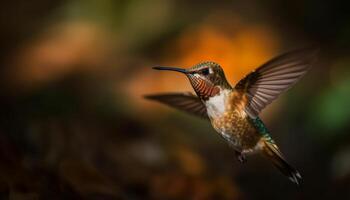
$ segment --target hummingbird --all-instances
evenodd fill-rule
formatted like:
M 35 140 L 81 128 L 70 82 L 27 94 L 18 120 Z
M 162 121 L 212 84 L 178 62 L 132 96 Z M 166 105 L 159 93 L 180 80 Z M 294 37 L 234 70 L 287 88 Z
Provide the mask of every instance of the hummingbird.
M 178 93 L 170 93 L 147 95 L 144 98 L 157 101 L 167 105 L 203 118 L 209 119 L 213 127 L 228 143 L 234 150 L 237 158 L 241 163 L 245 163 L 247 155 L 259 153 L 270 160 L 274 166 L 278 169 L 292 181 L 298 185 L 301 183 L 302 178 L 299 172 L 288 163 L 263 122 L 259 117 L 259 113 L 282 93 L 287 90 L 303 77 L 313 64 L 315 60 L 318 50 L 310 48 L 288 52 L 276 57 L 265 63 L 248 74 L 233 87 L 229 83 L 221 66 L 217 63 L 210 61 L 201 62 L 188 69 L 173 67 L 158 66 L 152 68 L 156 70 L 167 70 L 181 73 L 187 76 L 196 94 L 190 92 Z

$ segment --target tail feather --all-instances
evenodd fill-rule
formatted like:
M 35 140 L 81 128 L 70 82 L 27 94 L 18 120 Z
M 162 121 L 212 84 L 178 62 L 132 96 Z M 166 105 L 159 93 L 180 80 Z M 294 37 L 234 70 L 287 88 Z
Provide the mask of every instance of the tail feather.
M 277 168 L 293 182 L 297 184 L 298 186 L 301 182 L 302 178 L 299 172 L 290 165 L 283 157 L 277 146 L 273 143 L 266 141 L 264 141 L 263 150 L 263 154 L 271 160 L 276 168 Z

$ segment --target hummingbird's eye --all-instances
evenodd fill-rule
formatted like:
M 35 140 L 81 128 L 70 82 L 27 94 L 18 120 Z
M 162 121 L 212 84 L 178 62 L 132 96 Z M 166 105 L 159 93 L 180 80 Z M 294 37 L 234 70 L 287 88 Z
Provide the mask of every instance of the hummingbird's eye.
M 201 73 L 204 75 L 209 75 L 209 68 L 204 68 L 206 69 L 201 70 Z

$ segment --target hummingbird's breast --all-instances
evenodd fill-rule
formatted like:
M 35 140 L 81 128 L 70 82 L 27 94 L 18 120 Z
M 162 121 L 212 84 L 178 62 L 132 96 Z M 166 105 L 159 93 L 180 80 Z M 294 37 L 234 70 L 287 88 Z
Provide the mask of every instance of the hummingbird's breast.
M 225 89 L 223 90 L 221 90 L 219 94 L 209 98 L 209 99 L 205 101 L 205 106 L 206 104 L 207 111 L 209 118 L 217 118 L 222 116 L 226 112 L 228 108 L 227 105 L 230 94 L 232 91 L 233 90 Z
M 232 146 L 239 151 L 245 149 L 251 149 L 255 147 L 261 136 L 255 128 L 251 121 L 249 117 L 246 113 L 244 109 L 248 101 L 245 95 L 238 92 L 234 90 L 222 90 L 219 95 L 209 98 L 205 103 L 207 110 L 208 115 L 215 130 L 221 134 L 230 144 Z
M 218 95 L 209 98 L 205 103 L 207 110 L 208 116 L 212 119 L 221 118 L 230 113 L 234 112 L 237 113 L 237 117 L 245 118 L 247 115 L 244 109 L 247 103 L 248 102 L 246 97 L 242 94 L 234 90 L 230 89 L 224 89 L 220 91 Z

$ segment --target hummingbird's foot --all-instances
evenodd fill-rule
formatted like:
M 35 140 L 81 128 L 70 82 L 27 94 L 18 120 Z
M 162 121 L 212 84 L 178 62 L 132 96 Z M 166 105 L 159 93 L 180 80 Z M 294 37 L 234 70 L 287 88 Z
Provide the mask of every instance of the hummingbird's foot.
M 247 161 L 246 156 L 244 156 L 241 152 L 237 151 L 236 152 L 236 156 L 239 162 L 244 163 L 248 162 Z

